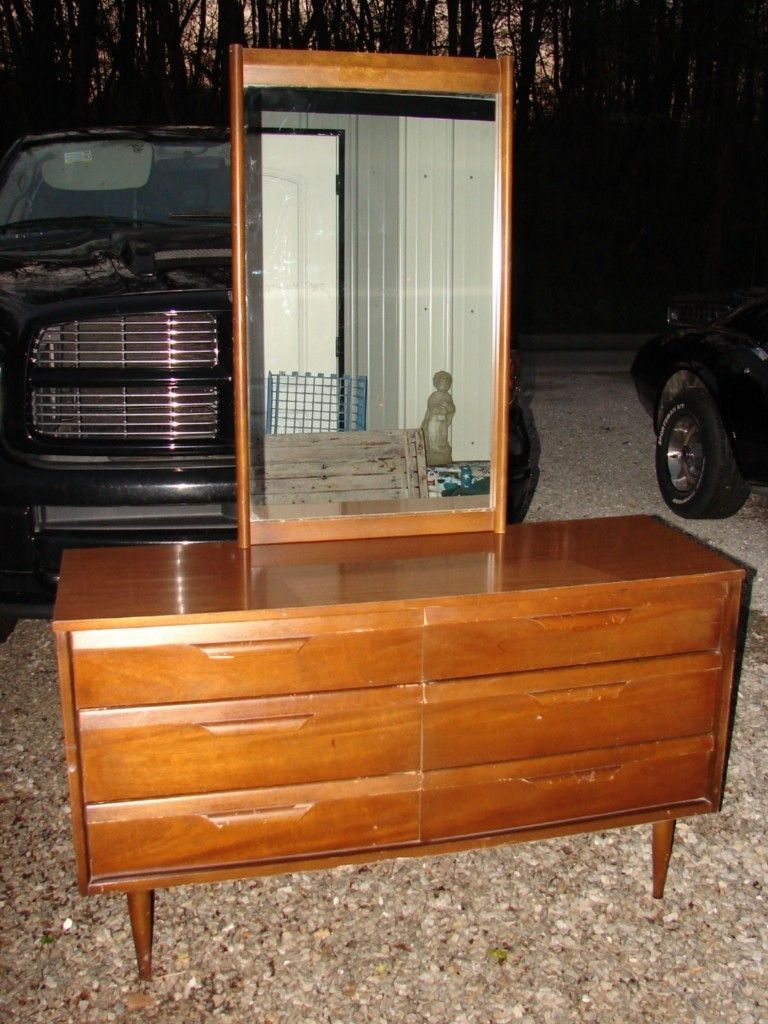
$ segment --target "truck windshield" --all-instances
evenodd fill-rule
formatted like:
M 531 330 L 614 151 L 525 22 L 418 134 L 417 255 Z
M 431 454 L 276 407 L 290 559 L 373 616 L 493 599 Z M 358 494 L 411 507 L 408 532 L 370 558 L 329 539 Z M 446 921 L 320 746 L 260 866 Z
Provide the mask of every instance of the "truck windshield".
M 0 232 L 18 234 L 27 229 L 38 231 L 105 221 L 123 225 L 168 224 L 229 220 L 229 145 L 224 141 L 141 139 L 68 140 L 31 146 L 20 151 L 0 182 Z

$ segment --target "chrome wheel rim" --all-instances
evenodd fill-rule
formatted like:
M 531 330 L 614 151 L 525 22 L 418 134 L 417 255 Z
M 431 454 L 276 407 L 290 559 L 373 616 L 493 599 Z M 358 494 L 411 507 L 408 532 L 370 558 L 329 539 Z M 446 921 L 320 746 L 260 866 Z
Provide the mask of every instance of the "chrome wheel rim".
M 675 490 L 682 494 L 691 494 L 698 487 L 703 471 L 705 458 L 700 425 L 690 414 L 683 414 L 675 422 L 670 432 L 667 445 L 667 464 L 670 480 Z

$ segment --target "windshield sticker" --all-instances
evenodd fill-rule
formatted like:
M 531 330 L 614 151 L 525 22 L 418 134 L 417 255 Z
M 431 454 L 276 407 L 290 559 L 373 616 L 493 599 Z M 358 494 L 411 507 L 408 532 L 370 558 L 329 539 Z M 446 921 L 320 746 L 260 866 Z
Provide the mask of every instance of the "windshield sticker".
M 93 158 L 91 150 L 78 150 L 74 151 L 68 151 L 63 154 L 65 166 L 66 165 L 81 163 L 91 163 Z

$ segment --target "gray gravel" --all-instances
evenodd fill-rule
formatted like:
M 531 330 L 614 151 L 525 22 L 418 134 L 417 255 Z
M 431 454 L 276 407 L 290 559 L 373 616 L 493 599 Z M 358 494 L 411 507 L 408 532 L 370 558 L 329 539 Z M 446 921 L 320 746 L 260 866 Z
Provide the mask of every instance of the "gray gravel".
M 261 1024 L 356 1024 L 362 1022 L 461 1024 L 574 1022 L 768 1023 L 766 899 L 766 663 L 768 659 L 768 501 L 754 497 L 740 515 L 726 522 L 685 527 L 757 569 L 724 811 L 679 824 L 665 898 L 655 902 L 650 895 L 649 829 L 644 827 L 430 859 L 283 876 L 249 882 L 171 889 L 158 893 L 155 946 L 156 978 L 150 984 L 137 981 L 124 896 L 80 897 L 76 891 L 52 647 L 47 623 L 23 622 L 0 652 L 0 699 L 3 713 L 2 780 L 3 889 L 0 904 L 4 927 L 0 949 L 0 1020 L 36 1022 L 191 1022 L 215 1020 Z M 583 353 L 571 357 L 552 352 L 529 358 L 526 392 L 541 443 L 540 479 L 529 516 L 544 519 L 645 512 L 666 515 L 653 484 L 652 435 L 623 372 L 628 358 Z

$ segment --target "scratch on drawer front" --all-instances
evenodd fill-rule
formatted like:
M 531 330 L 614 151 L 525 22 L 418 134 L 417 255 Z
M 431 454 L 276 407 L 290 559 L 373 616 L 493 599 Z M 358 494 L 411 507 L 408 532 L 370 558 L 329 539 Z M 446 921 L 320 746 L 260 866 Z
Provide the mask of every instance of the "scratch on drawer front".
M 249 809 L 217 813 L 209 813 L 201 816 L 218 829 L 233 825 L 259 821 L 269 822 L 282 821 L 297 821 L 304 817 L 315 805 L 314 803 L 308 803 L 281 807 Z

